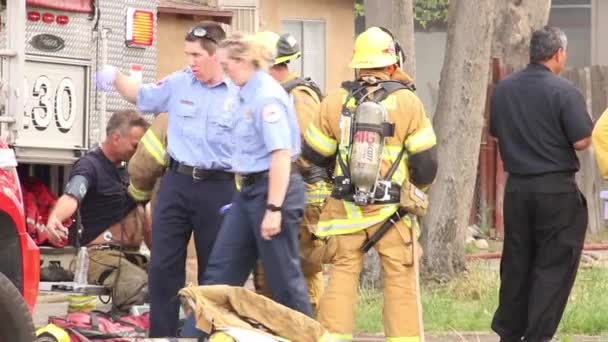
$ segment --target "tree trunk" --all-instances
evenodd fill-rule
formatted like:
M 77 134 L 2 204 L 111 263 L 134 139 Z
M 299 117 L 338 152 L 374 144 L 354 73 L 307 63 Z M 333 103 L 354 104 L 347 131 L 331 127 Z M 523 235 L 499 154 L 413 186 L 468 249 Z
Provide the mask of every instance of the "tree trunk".
M 494 44 L 492 48 L 492 56 L 501 58 L 503 65 L 511 66 L 516 70 L 521 68 L 527 65 L 529 61 L 529 43 L 532 32 L 544 26 L 548 21 L 551 4 L 551 0 L 502 0 L 497 2 L 494 36 Z
M 413 0 L 364 0 L 365 16 L 366 27 L 379 26 L 386 28 L 392 32 L 402 48 L 405 55 L 405 59 L 403 68 L 411 77 L 415 79 L 416 68 L 415 59 L 414 34 Z
M 483 122 L 483 114 L 489 77 L 489 72 L 495 0 L 474 1 L 466 0 L 452 0 L 449 5 L 448 32 L 444 64 L 442 68 L 437 110 L 434 119 L 434 126 L 438 139 L 438 152 L 439 168 L 436 183 L 430 188 L 430 210 L 425 218 L 422 239 L 424 249 L 423 270 L 427 275 L 442 279 L 449 279 L 465 268 L 464 250 L 466 229 L 474 192 Z

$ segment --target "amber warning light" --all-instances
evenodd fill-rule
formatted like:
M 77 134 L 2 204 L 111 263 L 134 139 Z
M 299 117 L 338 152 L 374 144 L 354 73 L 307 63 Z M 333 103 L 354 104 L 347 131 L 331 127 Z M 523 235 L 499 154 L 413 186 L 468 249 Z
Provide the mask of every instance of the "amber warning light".
M 127 12 L 126 29 L 126 42 L 128 46 L 143 47 L 151 46 L 153 41 L 153 36 L 154 14 L 152 11 L 143 10 L 131 8 L 128 8 Z

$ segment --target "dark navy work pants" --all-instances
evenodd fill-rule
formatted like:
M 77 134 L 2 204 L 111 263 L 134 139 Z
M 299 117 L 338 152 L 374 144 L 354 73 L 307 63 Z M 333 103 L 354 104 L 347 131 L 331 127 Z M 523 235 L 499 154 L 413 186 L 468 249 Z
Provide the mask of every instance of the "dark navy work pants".
M 266 211 L 268 184 L 267 177 L 251 185 L 242 187 L 240 192 L 235 195 L 232 206 L 226 216 L 210 257 L 202 285 L 223 284 L 237 286 L 243 286 L 251 272 L 258 257 L 261 259 L 266 273 L 266 278 L 275 301 L 311 317 L 312 311 L 304 278 L 300 265 L 298 236 L 305 203 L 305 187 L 300 175 L 292 174 L 284 203 L 282 205 L 281 232 L 270 240 L 264 240 L 261 236 L 261 224 Z M 182 337 L 196 337 L 201 335 L 192 335 L 193 320 L 191 316 L 184 329 Z
M 152 242 L 153 246 L 149 269 L 150 313 L 150 337 L 177 337 L 179 304 L 177 293 L 185 285 L 185 265 L 188 241 L 194 232 L 198 263 L 198 280 L 200 285 L 213 246 L 221 226 L 223 217 L 219 213 L 219 209 L 230 202 L 235 192 L 235 180 L 211 178 L 196 181 L 192 176 L 169 170 L 162 178 L 152 221 Z
M 537 342 L 550 341 L 557 330 L 575 280 L 584 243 L 588 220 L 588 212 L 586 200 L 576 187 L 574 175 L 564 174 L 547 174 L 533 177 L 522 177 L 510 175 L 506 185 L 504 203 L 505 237 L 500 269 L 501 283 L 499 298 L 499 305 L 493 318 L 492 329 L 501 336 L 501 341 L 510 342 L 514 341 Z

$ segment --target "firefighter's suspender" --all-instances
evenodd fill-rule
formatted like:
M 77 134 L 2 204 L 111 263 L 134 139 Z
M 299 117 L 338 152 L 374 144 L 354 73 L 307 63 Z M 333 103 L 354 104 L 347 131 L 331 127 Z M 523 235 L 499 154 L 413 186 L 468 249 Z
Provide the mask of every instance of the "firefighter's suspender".
M 324 97 L 321 90 L 316 83 L 309 78 L 302 78 L 296 77 L 282 84 L 283 87 L 287 93 L 291 93 L 294 88 L 299 86 L 303 86 L 313 91 L 318 97 L 321 101 Z

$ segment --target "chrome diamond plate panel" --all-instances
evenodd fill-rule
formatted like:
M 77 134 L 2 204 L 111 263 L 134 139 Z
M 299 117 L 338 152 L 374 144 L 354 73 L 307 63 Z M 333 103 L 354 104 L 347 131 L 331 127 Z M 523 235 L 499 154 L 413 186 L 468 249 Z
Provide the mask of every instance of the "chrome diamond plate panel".
M 60 25 L 56 23 L 45 23 L 40 20 L 36 22 L 28 21 L 26 27 L 26 53 L 32 55 L 55 57 L 60 57 L 74 59 L 90 60 L 95 56 L 95 52 L 92 31 L 94 20 L 93 16 L 87 14 L 52 10 L 35 7 L 28 7 L 27 11 L 36 11 L 41 14 L 46 13 L 52 13 L 55 17 L 58 15 L 67 15 L 70 21 L 65 25 Z M 65 44 L 64 48 L 56 52 L 46 52 L 35 49 L 31 44 L 32 38 L 40 34 L 51 34 L 62 38 Z
M 107 59 L 105 63 L 116 66 L 128 74 L 132 64 L 140 64 L 143 68 L 143 82 L 155 82 L 157 57 L 156 44 L 157 35 L 156 10 L 159 0 L 96 0 L 99 10 L 98 30 L 93 31 L 96 18 L 92 18 L 87 14 L 52 10 L 28 6 L 27 10 L 36 10 L 42 13 L 65 14 L 69 16 L 69 23 L 65 26 L 40 22 L 28 22 L 26 30 L 26 44 L 27 60 L 33 60 L 48 59 L 69 65 L 85 65 L 85 70 L 88 99 L 80 108 L 78 115 L 84 118 L 84 122 L 79 122 L 80 130 L 86 127 L 82 134 L 88 138 L 85 144 L 89 149 L 98 143 L 102 114 L 107 120 L 113 111 L 134 107 L 114 92 L 107 93 L 105 113 L 101 113 L 101 92 L 96 90 L 94 72 L 102 63 L 101 59 L 104 45 L 100 38 L 101 29 L 107 29 L 106 52 Z M 155 15 L 154 42 L 152 46 L 144 48 L 127 47 L 125 43 L 126 19 L 128 7 L 152 11 Z M 46 52 L 35 49 L 30 43 L 31 38 L 42 33 L 52 34 L 64 39 L 65 48 L 56 52 Z M 3 27 L 0 31 L 0 48 L 4 46 L 6 40 L 5 31 Z M 38 160 L 41 154 L 34 152 L 31 160 Z M 0 18 L 4 19 L 6 13 L 0 10 Z M 6 19 L 1 21 L 6 24 Z
M 103 0 L 99 4 L 101 13 L 99 27 L 109 29 L 107 36 L 107 64 L 119 67 L 121 71 L 128 74 L 131 64 L 141 64 L 143 68 L 143 83 L 155 81 L 157 55 L 156 42 L 157 38 L 156 11 L 159 0 L 125 0 L 121 1 Z M 126 27 L 125 22 L 128 7 L 132 7 L 145 10 L 150 10 L 155 13 L 154 44 L 146 48 L 127 47 L 125 43 L 125 35 Z M 106 119 L 115 111 L 135 107 L 124 100 L 115 92 L 107 93 L 107 100 Z M 94 111 L 91 116 L 90 135 L 92 144 L 99 135 L 100 96 L 92 86 L 92 96 L 96 96 Z M 101 56 L 102 42 L 98 39 L 97 48 Z M 94 63 L 94 70 L 101 61 L 98 59 Z

